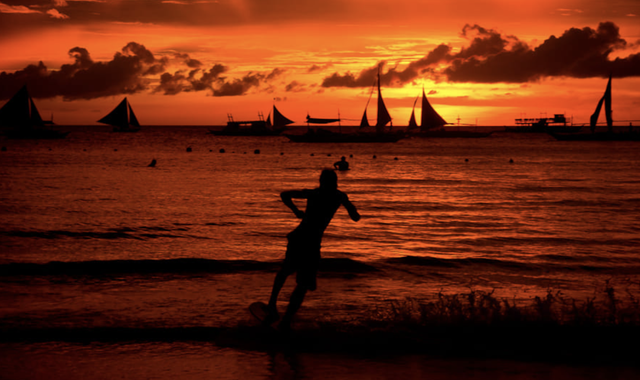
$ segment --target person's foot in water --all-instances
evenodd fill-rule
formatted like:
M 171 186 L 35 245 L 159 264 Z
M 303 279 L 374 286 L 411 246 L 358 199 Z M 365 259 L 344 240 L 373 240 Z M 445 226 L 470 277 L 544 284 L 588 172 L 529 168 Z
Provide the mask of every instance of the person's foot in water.
M 268 305 L 267 310 L 268 314 L 266 318 L 264 319 L 263 323 L 266 327 L 276 322 L 280 319 L 280 316 L 278 312 L 276 307 L 271 305 Z

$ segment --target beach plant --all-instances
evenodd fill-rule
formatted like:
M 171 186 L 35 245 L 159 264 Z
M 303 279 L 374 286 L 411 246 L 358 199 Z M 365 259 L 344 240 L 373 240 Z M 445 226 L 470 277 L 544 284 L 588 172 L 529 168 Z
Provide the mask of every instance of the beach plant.
M 594 292 L 594 296 L 582 300 L 570 298 L 558 290 L 548 289 L 545 295 L 533 297 L 529 302 L 520 300 L 495 297 L 494 291 L 485 291 L 473 289 L 466 293 L 446 294 L 440 291 L 431 299 L 419 299 L 410 297 L 386 301 L 358 322 L 379 328 L 390 328 L 401 329 L 440 326 L 514 326 L 518 325 L 543 326 L 640 326 L 640 300 L 627 288 L 627 298 L 619 299 L 615 288 L 607 281 L 604 287 Z

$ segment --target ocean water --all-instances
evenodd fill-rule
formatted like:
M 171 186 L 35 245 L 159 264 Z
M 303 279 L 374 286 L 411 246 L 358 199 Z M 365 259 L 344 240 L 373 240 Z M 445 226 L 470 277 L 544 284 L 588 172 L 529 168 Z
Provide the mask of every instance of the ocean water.
M 640 150 L 636 142 L 559 142 L 544 134 L 497 133 L 482 139 L 406 139 L 394 144 L 295 144 L 282 137 L 215 137 L 204 127 L 149 127 L 132 134 L 110 133 L 106 127 L 72 127 L 66 139 L 58 141 L 0 141 L 7 150 L 0 152 L 0 329 L 6 338 L 0 344 L 0 366 L 10 378 L 395 378 L 399 372 L 409 377 L 456 378 L 483 375 L 499 379 L 505 362 L 439 359 L 410 355 L 376 358 L 325 353 L 282 353 L 210 342 L 197 334 L 232 330 L 252 323 L 246 307 L 253 301 L 268 300 L 274 275 L 285 253 L 286 235 L 299 222 L 278 197 L 282 190 L 317 187 L 320 171 L 346 155 L 352 170 L 338 173 L 339 185 L 363 216 L 359 223 L 352 222 L 344 209 L 339 210 L 325 234 L 317 291 L 308 294 L 296 322 L 309 330 L 323 321 L 340 325 L 366 318 L 396 299 L 433 300 L 439 294 L 458 294 L 475 290 L 524 304 L 551 291 L 576 300 L 588 299 L 609 284 L 622 294 L 640 294 Z M 509 362 L 508 367 L 520 378 L 611 378 L 613 369 L 598 371 L 552 364 L 537 365 Z M 283 311 L 295 281 L 291 277 L 282 292 L 279 306 Z M 614 369 L 619 379 L 638 374 L 628 369 Z

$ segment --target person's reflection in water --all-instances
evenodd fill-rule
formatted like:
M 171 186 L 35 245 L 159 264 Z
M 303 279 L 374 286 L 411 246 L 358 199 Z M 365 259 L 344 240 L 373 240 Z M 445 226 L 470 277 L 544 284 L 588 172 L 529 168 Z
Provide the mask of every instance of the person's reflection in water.
M 269 304 L 269 316 L 264 323 L 270 324 L 278 320 L 277 299 L 280 291 L 289 275 L 296 273 L 296 286 L 291 296 L 287 309 L 278 326 L 279 330 L 286 331 L 290 330 L 291 321 L 301 305 L 307 292 L 316 290 L 316 276 L 320 259 L 321 240 L 324 232 L 338 208 L 342 205 L 346 208 L 351 219 L 357 222 L 361 218 L 356 208 L 349 200 L 348 195 L 337 189 L 337 175 L 333 170 L 327 169 L 322 171 L 320 178 L 320 186 L 315 189 L 285 191 L 281 193 L 281 199 L 301 221 L 297 227 L 287 235 L 288 243 L 285 258 L 281 268 L 275 278 Z M 307 199 L 306 211 L 302 211 L 293 203 L 293 199 Z

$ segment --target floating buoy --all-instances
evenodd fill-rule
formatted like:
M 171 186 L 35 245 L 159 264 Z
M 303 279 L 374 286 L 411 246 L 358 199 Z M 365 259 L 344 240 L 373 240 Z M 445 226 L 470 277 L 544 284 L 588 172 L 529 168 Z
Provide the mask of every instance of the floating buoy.
M 511 163 L 514 163 L 514 160 L 512 159 L 511 158 L 509 162 Z
M 156 159 L 152 159 L 151 163 L 147 166 L 150 167 L 155 167 L 157 162 Z
M 378 157 L 375 155 L 374 154 L 372 158 L 375 159 Z
M 311 153 L 310 156 L 314 156 L 314 153 Z
M 191 147 L 187 147 L 186 152 L 192 152 L 192 148 Z
M 219 151 L 219 153 L 225 153 L 225 149 L 221 148 Z
M 254 152 L 254 154 L 260 154 L 260 150 L 259 149 L 255 149 Z
M 397 161 L 399 159 L 397 157 L 393 157 L 395 158 L 393 159 Z

